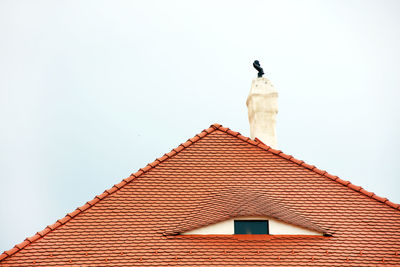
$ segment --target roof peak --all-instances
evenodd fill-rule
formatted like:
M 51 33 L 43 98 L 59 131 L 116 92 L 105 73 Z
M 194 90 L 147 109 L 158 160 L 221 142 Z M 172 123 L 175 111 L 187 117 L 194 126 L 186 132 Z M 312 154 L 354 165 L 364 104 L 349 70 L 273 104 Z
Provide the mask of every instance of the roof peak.
M 16 245 L 11 249 L 0 254 L 0 261 L 14 254 L 58 228 L 65 224 L 78 215 L 87 210 L 108 196 L 114 193 L 142 175 L 148 172 L 161 163 L 173 157 L 180 152 L 215 131 L 220 131 L 235 137 L 247 143 L 285 159 L 316 173 L 339 183 L 353 190 L 387 205 L 392 208 L 400 211 L 400 205 L 389 201 L 387 198 L 380 197 L 371 192 L 365 191 L 362 187 L 351 184 L 349 181 L 345 181 L 341 179 L 315 167 L 282 152 L 282 151 L 274 149 L 257 139 L 253 140 L 217 123 L 214 123 L 208 128 L 186 141 L 154 161 L 129 176 L 105 191 L 101 194 L 96 196 L 90 201 L 68 214 L 63 218 L 58 220 L 53 224 L 48 226 L 43 230 L 30 237 L 27 238 L 22 242 Z

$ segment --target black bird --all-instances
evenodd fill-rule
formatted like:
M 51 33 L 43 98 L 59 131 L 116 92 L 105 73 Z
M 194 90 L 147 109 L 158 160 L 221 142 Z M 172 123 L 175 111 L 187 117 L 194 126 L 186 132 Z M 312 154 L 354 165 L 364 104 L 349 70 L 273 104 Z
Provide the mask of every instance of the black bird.
M 263 75 L 264 74 L 263 69 L 262 69 L 258 60 L 256 60 L 253 62 L 253 66 L 258 72 L 258 78 L 261 78 Z

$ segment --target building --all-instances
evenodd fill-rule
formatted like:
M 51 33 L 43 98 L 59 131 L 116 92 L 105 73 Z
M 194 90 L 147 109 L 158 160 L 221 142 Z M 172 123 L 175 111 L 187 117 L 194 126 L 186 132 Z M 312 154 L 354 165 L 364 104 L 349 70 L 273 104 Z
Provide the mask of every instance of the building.
M 400 265 L 400 206 L 271 147 L 265 144 L 276 146 L 274 126 L 277 109 L 277 93 L 266 78 L 254 79 L 248 101 L 252 138 L 246 137 L 218 124 L 214 124 L 95 198 L 0 256 L 0 266 L 164 266 L 168 265 L 199 266 L 361 266 Z

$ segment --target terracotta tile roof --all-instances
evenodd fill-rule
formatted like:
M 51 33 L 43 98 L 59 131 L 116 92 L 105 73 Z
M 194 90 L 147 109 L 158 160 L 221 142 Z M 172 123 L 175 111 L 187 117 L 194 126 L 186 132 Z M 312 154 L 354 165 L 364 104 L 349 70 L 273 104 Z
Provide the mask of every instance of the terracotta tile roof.
M 400 265 L 400 206 L 350 183 L 267 146 L 258 140 L 252 140 L 217 124 L 215 124 L 124 180 L 43 230 L 0 255 L 0 266 L 36 266 L 73 265 L 96 266 L 150 265 L 154 266 L 177 265 L 261 265 L 317 266 L 350 265 Z M 165 235 L 171 229 L 180 230 L 214 222 L 225 216 L 231 216 L 255 207 L 255 202 L 273 205 L 270 210 L 254 209 L 254 212 L 274 214 L 278 218 L 308 227 L 316 227 L 322 231 L 331 231 L 333 237 L 317 236 L 221 236 Z M 238 199 L 243 205 L 244 209 L 226 205 L 230 193 L 222 193 L 228 188 L 234 192 L 242 192 Z M 197 218 L 195 210 L 198 206 L 213 216 L 190 223 L 190 218 Z M 220 203 L 229 215 L 220 214 L 212 207 Z

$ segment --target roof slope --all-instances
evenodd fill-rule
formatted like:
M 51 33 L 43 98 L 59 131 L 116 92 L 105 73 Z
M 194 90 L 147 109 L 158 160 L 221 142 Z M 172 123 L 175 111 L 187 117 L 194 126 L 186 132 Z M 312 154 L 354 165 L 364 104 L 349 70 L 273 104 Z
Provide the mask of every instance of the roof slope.
M 363 265 L 400 264 L 400 206 L 373 194 L 281 152 L 270 148 L 258 140 L 254 141 L 219 125 L 215 124 L 124 180 L 58 221 L 0 256 L 0 266 L 15 266 L 82 265 L 88 266 L 149 265 L 163 266 L 168 265 L 289 265 L 294 266 L 325 265 Z M 167 230 L 188 221 L 194 209 L 228 186 L 235 190 L 246 192 L 257 192 L 295 211 L 302 218 L 316 226 L 333 231 L 333 237 L 313 236 L 271 236 L 267 239 L 241 239 L 234 236 L 176 236 L 164 235 Z

